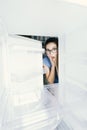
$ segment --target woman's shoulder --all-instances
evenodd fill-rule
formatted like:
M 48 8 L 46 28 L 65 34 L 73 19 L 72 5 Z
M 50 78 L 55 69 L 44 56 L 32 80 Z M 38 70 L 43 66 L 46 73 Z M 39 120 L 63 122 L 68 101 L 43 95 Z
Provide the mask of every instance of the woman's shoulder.
M 46 55 L 43 59 L 43 64 L 47 65 L 50 69 L 51 66 L 51 63 L 48 57 Z

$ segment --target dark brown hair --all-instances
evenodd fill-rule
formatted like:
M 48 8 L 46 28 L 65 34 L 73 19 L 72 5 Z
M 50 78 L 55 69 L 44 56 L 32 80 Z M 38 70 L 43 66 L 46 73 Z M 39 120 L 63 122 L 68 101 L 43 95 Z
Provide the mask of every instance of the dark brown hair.
M 56 45 L 58 49 L 58 38 L 54 37 L 50 37 L 52 38 L 48 38 L 45 43 L 45 48 L 46 50 L 46 46 L 51 42 L 54 42 L 52 43 L 56 44 Z

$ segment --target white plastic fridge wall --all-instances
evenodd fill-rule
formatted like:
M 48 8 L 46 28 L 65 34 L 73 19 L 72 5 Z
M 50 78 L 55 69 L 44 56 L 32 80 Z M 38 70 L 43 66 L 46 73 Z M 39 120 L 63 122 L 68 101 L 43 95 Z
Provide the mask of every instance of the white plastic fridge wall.
M 0 82 L 0 111 L 0 129 L 3 130 L 45 130 L 43 129 L 49 130 L 54 129 L 58 125 L 59 117 L 57 113 L 57 102 L 56 97 L 51 94 L 47 89 L 43 87 L 43 76 L 42 59 L 42 55 L 43 51 L 41 42 L 35 40 L 24 38 L 22 38 L 18 36 L 8 36 L 7 38 L 7 42 L 4 42 L 4 47 L 2 42 L 0 45 L 0 72 Z
M 63 84 L 61 84 L 59 88 L 62 89 L 61 94 L 63 98 L 62 108 L 63 108 L 62 111 L 63 117 L 63 121 L 65 121 L 67 125 L 72 126 L 70 127 L 74 130 L 87 130 L 87 94 L 87 25 L 85 25 L 78 28 L 69 33 L 67 33 L 65 34 L 64 45 L 64 49 L 63 53 L 59 54 L 62 56 L 60 63 L 62 61 L 64 68 L 65 69 L 60 72 L 63 76 Z M 60 100 L 60 104 L 61 102 L 62 100 Z M 61 44 L 60 45 L 61 47 Z

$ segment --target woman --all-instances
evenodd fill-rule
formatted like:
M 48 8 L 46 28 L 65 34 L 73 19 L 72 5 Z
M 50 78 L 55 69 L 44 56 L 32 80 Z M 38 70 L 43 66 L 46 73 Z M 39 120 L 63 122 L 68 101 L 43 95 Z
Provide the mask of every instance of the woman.
M 43 67 L 45 71 L 45 73 L 46 79 L 49 84 L 58 83 L 59 82 L 58 75 L 58 38 L 52 37 L 48 39 L 47 40 L 45 44 L 45 51 L 46 55 L 43 60 Z

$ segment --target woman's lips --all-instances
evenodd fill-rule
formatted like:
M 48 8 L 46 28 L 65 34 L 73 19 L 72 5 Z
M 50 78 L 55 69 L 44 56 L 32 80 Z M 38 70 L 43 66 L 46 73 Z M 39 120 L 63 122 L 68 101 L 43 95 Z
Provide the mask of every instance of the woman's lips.
M 55 59 L 55 57 L 52 57 L 53 62 Z
M 52 57 L 52 59 L 55 59 L 55 57 Z

